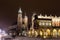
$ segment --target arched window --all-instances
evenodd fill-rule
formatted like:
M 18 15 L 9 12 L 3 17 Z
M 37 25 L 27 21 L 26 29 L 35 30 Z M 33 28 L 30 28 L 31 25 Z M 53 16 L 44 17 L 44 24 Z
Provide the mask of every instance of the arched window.
M 43 32 L 41 30 L 40 32 L 40 36 L 43 36 Z
M 47 32 L 47 36 L 50 35 L 50 29 L 47 29 L 46 32 Z
M 55 29 L 54 28 L 52 33 L 53 37 L 57 37 L 57 30 Z
M 60 36 L 60 28 L 58 31 L 58 36 Z

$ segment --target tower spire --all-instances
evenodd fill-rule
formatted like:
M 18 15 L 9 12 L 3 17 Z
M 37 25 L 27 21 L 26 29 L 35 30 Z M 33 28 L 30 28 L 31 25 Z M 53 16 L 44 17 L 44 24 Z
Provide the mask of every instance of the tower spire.
M 22 13 L 22 11 L 20 7 L 18 13 Z

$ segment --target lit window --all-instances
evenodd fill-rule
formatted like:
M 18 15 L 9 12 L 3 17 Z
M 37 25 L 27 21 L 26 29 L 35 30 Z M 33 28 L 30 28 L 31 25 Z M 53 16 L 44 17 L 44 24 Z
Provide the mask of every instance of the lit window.
M 42 24 L 43 25 L 45 25 L 44 21 Z
M 38 36 L 38 32 L 36 30 L 35 32 L 35 37 L 37 37 Z
M 46 31 L 48 36 L 49 34 L 50 36 L 50 29 L 47 29 Z
M 43 34 L 42 30 L 41 32 L 40 30 L 40 36 L 44 35 Z
M 46 26 L 48 26 L 48 22 L 46 22 Z
M 53 37 L 57 37 L 57 30 L 55 29 L 53 29 Z
M 58 36 L 60 36 L 60 28 L 58 31 Z
M 39 21 L 39 25 L 42 25 L 41 21 L 40 23 Z
M 51 26 L 51 23 L 49 23 L 49 26 Z

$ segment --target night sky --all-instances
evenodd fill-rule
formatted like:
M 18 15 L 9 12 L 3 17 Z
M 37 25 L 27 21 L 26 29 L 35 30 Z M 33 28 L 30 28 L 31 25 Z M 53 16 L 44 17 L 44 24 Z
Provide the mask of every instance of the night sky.
M 42 13 L 40 14 L 46 15 L 44 14 L 51 15 L 49 14 L 60 16 L 60 1 L 54 0 L 0 0 L 0 28 L 5 29 L 3 30 L 7 30 L 7 28 L 15 22 L 16 22 L 17 18 L 17 16 L 19 8 L 20 6 L 22 8 L 23 14 L 23 16 L 25 12 L 29 18 L 30 19 L 33 12 L 36 12 L 37 14 Z M 30 20 L 29 19 L 29 21 L 30 21 Z

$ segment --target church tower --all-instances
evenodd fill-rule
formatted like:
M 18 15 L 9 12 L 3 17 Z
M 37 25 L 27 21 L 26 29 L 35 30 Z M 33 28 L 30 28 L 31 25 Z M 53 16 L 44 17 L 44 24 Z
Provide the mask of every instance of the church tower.
M 22 12 L 21 8 L 19 8 L 18 15 L 17 23 L 18 27 L 19 30 L 22 26 Z
M 28 18 L 26 14 L 26 12 L 23 20 L 26 30 L 28 27 Z

